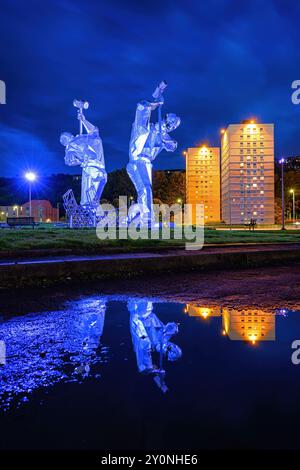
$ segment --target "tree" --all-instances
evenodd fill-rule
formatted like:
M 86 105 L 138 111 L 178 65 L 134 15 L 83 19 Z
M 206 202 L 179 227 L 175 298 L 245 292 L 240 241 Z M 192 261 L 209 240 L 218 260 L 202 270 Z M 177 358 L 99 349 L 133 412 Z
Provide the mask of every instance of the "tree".
M 108 180 L 103 192 L 103 197 L 111 202 L 120 196 L 127 196 L 128 198 L 132 197 L 136 197 L 135 189 L 125 169 L 116 170 L 108 174 Z
M 154 198 L 160 199 L 163 203 L 171 205 L 177 202 L 179 198 L 183 203 L 185 200 L 185 173 L 178 171 L 155 171 L 153 179 L 153 190 Z

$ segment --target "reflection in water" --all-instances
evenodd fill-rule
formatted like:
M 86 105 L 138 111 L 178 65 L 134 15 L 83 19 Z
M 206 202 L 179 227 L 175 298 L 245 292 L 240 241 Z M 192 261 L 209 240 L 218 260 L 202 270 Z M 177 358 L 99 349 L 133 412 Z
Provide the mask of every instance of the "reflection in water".
M 191 304 L 187 304 L 187 305 L 184 311 L 190 316 L 201 317 L 205 319 L 209 317 L 218 317 L 222 315 L 221 311 L 221 307 L 218 306 L 204 307 Z
M 59 382 L 81 382 L 89 377 L 100 378 L 99 367 L 102 373 L 103 365 L 108 362 L 110 350 L 102 344 L 107 302 L 106 297 L 91 297 L 66 304 L 61 310 L 23 316 L 0 321 L 0 339 L 6 350 L 6 358 L 0 366 L 0 408 L 7 408 L 13 402 L 28 401 L 28 396 L 36 389 L 49 387 Z M 178 331 L 178 326 L 175 322 L 164 323 L 154 312 L 153 303 L 146 299 L 135 299 L 128 299 L 127 305 L 133 349 L 136 356 L 138 372 L 152 375 L 156 385 L 165 393 L 168 389 L 165 382 L 167 362 L 179 359 L 182 354 L 180 347 L 170 340 Z M 244 340 L 254 344 L 259 341 L 275 341 L 275 315 L 286 315 L 286 310 L 279 310 L 274 313 L 266 310 L 254 308 L 222 308 L 218 306 L 208 306 L 188 304 L 184 311 L 190 316 L 199 317 L 205 321 L 212 317 L 219 317 L 221 326 L 221 316 L 223 333 L 233 340 Z M 110 319 L 114 335 L 114 315 Z M 123 319 L 128 326 L 128 319 Z
M 246 309 L 241 311 L 233 309 L 224 308 L 222 311 L 223 329 L 231 340 L 240 340 L 251 341 L 252 345 L 259 341 L 275 341 L 275 313 L 273 313 L 259 309 Z
M 0 366 L 0 403 L 5 410 L 14 400 L 18 403 L 28 401 L 28 397 L 34 390 L 51 386 L 58 382 L 79 382 L 90 377 L 100 378 L 99 364 L 108 363 L 108 347 L 101 346 L 101 338 L 103 334 L 107 302 L 106 298 L 93 297 L 69 303 L 60 311 L 46 312 L 39 314 L 30 314 L 24 317 L 16 317 L 6 321 L 0 322 L 0 340 L 7 349 L 6 360 Z M 149 373 L 153 375 L 155 383 L 163 392 L 167 391 L 165 380 L 164 360 L 175 361 L 181 356 L 181 349 L 170 341 L 171 337 L 178 332 L 178 326 L 174 323 L 165 324 L 153 313 L 153 303 L 146 300 L 131 300 L 127 303 L 130 314 L 130 329 L 139 372 Z M 151 361 L 156 354 L 158 361 L 156 365 Z
M 144 373 L 153 374 L 155 383 L 165 393 L 168 389 L 165 383 L 165 371 L 163 364 L 165 358 L 170 361 L 175 361 L 181 357 L 182 353 L 180 347 L 170 341 L 171 337 L 179 332 L 177 324 L 173 322 L 165 324 L 154 314 L 152 301 L 134 299 L 129 301 L 127 305 L 130 313 L 130 327 L 134 350 L 136 354 L 137 364 L 139 371 Z M 153 356 L 156 352 L 158 356 L 158 366 L 153 363 Z
M 60 381 L 77 381 L 88 376 L 95 364 L 107 361 L 107 348 L 99 346 L 103 330 L 106 306 L 106 301 L 102 298 L 93 298 L 77 302 L 70 303 L 63 311 L 46 312 L 41 314 L 32 314 L 25 317 L 16 317 L 0 324 L 0 338 L 6 343 L 6 366 L 0 366 L 0 399 L 5 409 L 17 396 L 19 401 L 28 401 L 28 395 L 36 389 L 49 386 Z
M 286 310 L 281 309 L 274 312 L 263 309 L 253 308 L 233 309 L 235 308 L 224 308 L 217 306 L 200 306 L 192 304 L 187 304 L 184 312 L 191 316 L 201 317 L 201 318 L 205 319 L 209 317 L 218 317 L 222 316 L 222 329 L 223 335 L 227 335 L 232 340 L 248 341 L 254 344 L 259 341 L 275 341 L 275 323 L 276 315 L 286 315 Z

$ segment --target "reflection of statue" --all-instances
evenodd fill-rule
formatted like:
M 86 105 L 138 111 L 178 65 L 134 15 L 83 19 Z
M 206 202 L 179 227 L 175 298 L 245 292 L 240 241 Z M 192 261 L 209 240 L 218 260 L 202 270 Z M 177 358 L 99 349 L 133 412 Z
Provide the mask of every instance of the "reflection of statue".
M 12 318 L 4 322 L 0 322 L 0 337 L 9 347 L 9 359 L 6 363 L 5 367 L 0 365 L 0 412 L 16 400 L 20 403 L 29 399 L 32 392 L 49 387 L 61 382 L 76 382 L 88 376 L 100 379 L 101 365 L 109 360 L 109 348 L 101 342 L 105 318 L 106 298 L 95 296 L 69 302 L 62 308 L 41 313 L 32 313 L 29 319 L 26 315 Z M 30 328 L 27 327 L 30 321 Z
M 75 372 L 84 376 L 88 375 L 90 371 L 90 364 L 96 355 L 96 350 L 98 349 L 103 331 L 105 318 L 106 302 L 103 298 L 95 302 L 94 305 L 89 304 L 84 306 L 86 310 L 83 314 L 78 316 L 76 323 L 76 328 L 78 332 L 78 336 L 80 336 L 82 340 L 82 350 L 78 358 L 81 362 L 80 366 L 76 367 Z
M 180 358 L 182 353 L 180 348 L 175 344 L 170 342 L 170 338 L 179 331 L 177 324 L 172 322 L 165 324 L 159 320 L 157 316 L 153 313 L 153 306 L 152 302 L 144 300 L 131 300 L 127 303 L 130 314 L 130 326 L 133 344 L 136 355 L 138 368 L 140 372 L 153 374 L 155 382 L 163 392 L 168 391 L 164 381 L 165 371 L 163 368 L 163 358 L 166 356 L 169 361 L 175 361 Z M 154 365 L 152 358 L 152 353 L 158 353 L 159 357 L 159 366 Z
M 147 216 L 148 220 L 151 220 L 152 192 L 152 162 L 163 149 L 172 152 L 177 149 L 177 142 L 170 137 L 167 133 L 176 129 L 180 123 L 180 118 L 173 114 L 167 114 L 162 121 L 161 116 L 161 107 L 163 103 L 163 99 L 162 94 L 167 85 L 166 82 L 162 82 L 153 94 L 154 102 L 142 101 L 137 106 L 135 120 L 133 124 L 129 149 L 129 162 L 127 166 L 127 172 L 135 187 L 138 198 L 138 204 L 142 205 L 143 211 Z M 158 108 L 159 120 L 156 124 L 150 123 L 151 112 Z
M 85 208 L 91 205 L 95 206 L 99 204 L 102 193 L 107 180 L 107 174 L 105 170 L 105 166 L 103 148 L 98 128 L 86 120 L 81 110 L 88 107 L 88 102 L 83 103 L 74 99 L 74 104 L 78 108 L 78 118 L 80 122 L 80 134 L 74 137 L 71 133 L 65 132 L 60 136 L 60 142 L 66 147 L 65 154 L 65 163 L 69 166 L 75 166 L 80 165 L 82 168 L 81 204 Z M 84 127 L 87 133 L 83 134 L 81 129 Z

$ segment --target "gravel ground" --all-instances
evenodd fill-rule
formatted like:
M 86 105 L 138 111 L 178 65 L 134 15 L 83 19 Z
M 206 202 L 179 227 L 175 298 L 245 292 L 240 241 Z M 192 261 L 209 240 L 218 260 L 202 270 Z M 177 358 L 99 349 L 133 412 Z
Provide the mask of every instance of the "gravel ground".
M 55 309 L 63 306 L 66 301 L 89 295 L 105 295 L 117 297 L 122 297 L 127 295 L 136 296 L 145 296 L 168 301 L 239 307 L 251 306 L 256 307 L 300 309 L 300 264 L 295 264 L 288 266 L 257 268 L 240 270 L 191 273 L 169 274 L 153 278 L 145 277 L 116 281 L 93 282 L 86 285 L 77 283 L 71 286 L 34 289 L 21 289 L 17 293 L 13 290 L 2 292 L 0 298 L 1 314 L 4 316 Z

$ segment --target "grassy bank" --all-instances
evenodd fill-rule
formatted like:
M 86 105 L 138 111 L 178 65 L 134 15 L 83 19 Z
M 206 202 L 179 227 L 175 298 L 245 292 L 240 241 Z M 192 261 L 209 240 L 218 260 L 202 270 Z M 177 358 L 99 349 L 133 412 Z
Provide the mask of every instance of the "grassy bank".
M 69 249 L 73 251 L 92 253 L 96 253 L 112 249 L 124 251 L 132 251 L 147 248 L 164 248 L 182 246 L 185 240 L 111 240 L 100 241 L 96 236 L 95 229 L 80 229 L 74 230 L 70 229 L 50 228 L 37 228 L 33 230 L 28 228 L 20 230 L 6 229 L 0 229 L 0 252 L 14 251 L 39 250 L 52 250 L 50 251 Z M 248 243 L 300 243 L 300 231 L 291 230 L 283 231 L 265 231 L 249 232 L 248 230 L 226 231 L 218 231 L 210 229 L 205 229 L 205 244 L 225 244 Z

